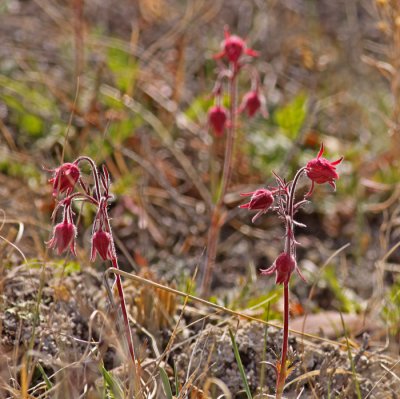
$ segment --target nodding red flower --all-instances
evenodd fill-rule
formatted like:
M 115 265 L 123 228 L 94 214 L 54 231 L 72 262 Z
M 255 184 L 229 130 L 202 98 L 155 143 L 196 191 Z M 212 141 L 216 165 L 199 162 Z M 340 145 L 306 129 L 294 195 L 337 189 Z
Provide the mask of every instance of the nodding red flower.
M 57 196 L 58 193 L 68 192 L 72 191 L 75 185 L 80 177 L 80 171 L 77 165 L 73 163 L 65 163 L 54 170 L 54 177 L 49 180 L 50 183 L 53 184 L 53 196 Z
M 228 28 L 225 26 L 225 40 L 221 43 L 222 51 L 214 56 L 215 60 L 226 56 L 231 63 L 236 64 L 243 53 L 250 56 L 254 57 L 258 56 L 258 52 L 252 49 L 246 47 L 246 43 L 243 39 L 236 35 L 231 35 Z
M 258 217 L 267 212 L 272 205 L 274 201 L 273 191 L 266 189 L 259 189 L 253 192 L 239 194 L 242 196 L 251 196 L 250 201 L 247 203 L 239 206 L 239 208 L 246 208 L 250 210 L 258 210 L 257 214 L 251 219 L 253 223 Z
M 69 248 L 72 254 L 76 256 L 75 247 L 76 228 L 74 224 L 65 220 L 54 227 L 53 233 L 53 237 L 46 243 L 49 247 L 57 250 L 58 256 Z
M 262 100 L 257 90 L 253 90 L 245 94 L 239 107 L 238 110 L 239 113 L 246 111 L 249 117 L 252 117 L 259 110 L 262 105 Z
M 208 115 L 209 124 L 211 125 L 216 136 L 222 136 L 224 132 L 225 126 L 226 128 L 227 115 L 227 111 L 224 107 L 217 105 L 210 108 Z
M 110 233 L 102 230 L 99 230 L 94 233 L 92 237 L 92 244 L 90 261 L 94 261 L 98 252 L 103 260 L 111 260 L 115 259 L 115 255 L 114 250 L 112 244 L 112 238 Z
M 335 190 L 336 188 L 335 180 L 340 177 L 336 171 L 336 166 L 342 162 L 343 157 L 339 158 L 338 160 L 331 162 L 326 159 L 322 157 L 324 151 L 324 147 L 323 142 L 319 151 L 317 157 L 308 162 L 306 166 L 306 174 L 311 181 L 312 181 L 312 185 L 307 196 L 311 195 L 314 188 L 314 183 L 320 184 L 329 183 Z
M 275 284 L 288 284 L 292 273 L 297 267 L 296 262 L 293 256 L 288 254 L 285 252 L 279 255 L 271 267 L 267 269 L 261 269 L 261 275 L 270 275 L 275 272 L 276 274 L 276 279 Z

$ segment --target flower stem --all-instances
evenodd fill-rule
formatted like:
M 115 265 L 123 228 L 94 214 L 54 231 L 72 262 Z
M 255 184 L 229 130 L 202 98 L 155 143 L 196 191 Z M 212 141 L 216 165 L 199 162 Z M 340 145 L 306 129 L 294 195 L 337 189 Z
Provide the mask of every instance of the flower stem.
M 234 144 L 236 133 L 237 94 L 237 79 L 238 65 L 232 64 L 229 76 L 229 96 L 230 100 L 229 109 L 229 123 L 226 142 L 223 170 L 220 189 L 218 193 L 216 202 L 212 209 L 211 218 L 211 224 L 208 235 L 207 246 L 207 257 L 200 290 L 203 296 L 208 296 L 215 266 L 219 236 L 222 223 L 222 215 L 223 201 L 231 178 L 232 170 Z
M 119 275 L 117 273 L 115 282 L 117 286 L 118 293 L 120 301 L 121 311 L 123 317 L 125 330 L 126 340 L 127 338 L 128 348 L 134 365 L 136 365 L 136 358 L 134 350 L 133 342 L 127 313 L 124 293 L 121 280 Z M 113 268 L 119 269 L 117 258 L 111 260 Z
M 283 391 L 287 375 L 286 358 L 287 360 L 288 342 L 289 320 L 289 282 L 284 282 L 284 324 L 280 366 L 278 370 L 278 373 L 276 385 L 276 398 L 281 398 Z M 286 209 L 286 231 L 285 252 L 290 256 L 296 257 L 294 234 L 294 222 L 293 224 L 295 209 L 295 193 L 297 184 L 301 176 L 304 172 L 306 168 L 300 168 L 297 172 L 290 187 L 289 196 Z
M 287 370 L 286 363 L 288 347 L 289 318 L 289 283 L 284 283 L 284 322 L 283 337 L 281 354 L 281 358 L 279 370 L 277 378 L 276 389 L 276 398 L 279 399 L 282 397 L 284 387 L 287 375 Z

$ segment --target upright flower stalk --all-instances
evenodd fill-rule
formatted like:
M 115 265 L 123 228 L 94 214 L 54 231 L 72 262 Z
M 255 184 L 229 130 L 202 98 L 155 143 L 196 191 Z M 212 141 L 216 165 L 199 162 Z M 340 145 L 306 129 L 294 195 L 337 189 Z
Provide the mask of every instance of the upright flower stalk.
M 109 260 L 113 268 L 119 268 L 108 212 L 108 204 L 112 196 L 109 190 L 110 186 L 110 180 L 108 170 L 103 166 L 101 174 L 92 159 L 83 155 L 71 163 L 65 163 L 53 171 L 53 178 L 48 181 L 53 184 L 53 196 L 58 197 L 63 194 L 65 197 L 59 198 L 52 216 L 53 221 L 61 209 L 63 214 L 62 222 L 55 226 L 52 238 L 46 243 L 49 247 L 54 249 L 60 254 L 70 249 L 71 253 L 76 256 L 75 249 L 76 227 L 74 223 L 72 205 L 74 201 L 86 202 L 96 207 L 97 211 L 93 222 L 91 242 L 92 247 L 90 260 L 94 262 L 97 252 L 103 260 Z M 136 386 L 139 380 L 139 374 L 126 306 L 125 298 L 120 276 L 116 273 L 115 282 L 118 292 L 120 309 L 122 314 L 126 340 L 132 362 L 134 367 Z M 94 182 L 93 187 L 88 187 L 82 179 L 79 166 L 83 162 L 87 162 L 90 166 Z M 81 190 L 76 190 L 77 185 Z
M 236 124 L 237 114 L 242 111 L 238 106 L 237 96 L 238 92 L 237 82 L 239 73 L 244 65 L 243 55 L 254 57 L 258 56 L 257 52 L 247 47 L 245 41 L 238 36 L 230 34 L 229 29 L 225 26 L 225 40 L 221 43 L 222 51 L 214 56 L 215 59 L 226 59 L 228 66 L 224 66 L 218 76 L 214 91 L 216 104 L 210 108 L 208 118 L 210 128 L 216 138 L 222 138 L 226 130 L 225 149 L 223 167 L 220 183 L 216 194 L 216 198 L 211 211 L 211 225 L 208 233 L 206 262 L 201 283 L 201 291 L 203 295 L 208 295 L 215 266 L 216 256 L 220 230 L 223 223 L 223 201 L 228 189 L 232 173 L 234 146 L 236 135 Z M 248 94 L 247 97 L 251 97 L 250 101 L 244 97 L 243 108 L 247 110 L 249 116 L 254 115 L 259 107 L 257 104 L 258 96 L 256 92 L 256 99 Z M 228 89 L 229 107 L 227 111 L 221 104 L 222 94 L 222 82 L 225 78 L 228 83 Z M 258 75 L 253 79 L 259 79 Z
M 244 196 L 251 196 L 250 202 L 239 207 L 251 210 L 256 210 L 257 214 L 253 218 L 253 222 L 260 216 L 270 210 L 275 211 L 284 222 L 285 230 L 285 240 L 283 252 L 277 257 L 271 267 L 261 270 L 262 275 L 276 274 L 276 284 L 283 284 L 284 305 L 283 320 L 283 337 L 280 358 L 275 366 L 276 376 L 276 398 L 282 398 L 285 382 L 292 369 L 288 361 L 289 306 L 289 284 L 292 273 L 296 270 L 300 277 L 305 281 L 297 265 L 296 254 L 296 248 L 298 244 L 295 238 L 295 226 L 306 227 L 295 220 L 295 214 L 308 200 L 313 192 L 315 184 L 329 183 L 335 190 L 335 181 L 339 176 L 336 171 L 336 167 L 344 158 L 331 162 L 322 157 L 324 149 L 323 143 L 317 157 L 311 160 L 303 167 L 298 170 L 293 180 L 287 183 L 276 174 L 276 187 L 259 189 L 251 193 L 245 193 Z M 296 191 L 298 183 L 304 174 L 311 182 L 310 190 L 301 199 L 296 202 Z

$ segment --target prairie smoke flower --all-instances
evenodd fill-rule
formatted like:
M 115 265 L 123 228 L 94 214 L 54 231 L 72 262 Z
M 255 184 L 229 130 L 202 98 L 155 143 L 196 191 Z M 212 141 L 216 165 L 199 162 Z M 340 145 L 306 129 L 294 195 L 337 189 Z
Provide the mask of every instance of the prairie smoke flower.
M 336 171 L 336 166 L 342 162 L 343 158 L 342 157 L 335 161 L 331 162 L 326 159 L 322 157 L 324 150 L 324 146 L 322 142 L 320 150 L 316 158 L 309 161 L 306 166 L 306 174 L 308 178 L 312 181 L 312 185 L 307 196 L 311 195 L 314 188 L 314 183 L 321 184 L 327 183 L 336 189 L 335 180 L 340 177 Z
M 251 219 L 253 223 L 258 217 L 267 212 L 272 205 L 274 200 L 273 192 L 267 189 L 259 189 L 253 192 L 239 194 L 242 196 L 251 196 L 250 200 L 248 203 L 240 205 L 239 208 L 245 208 L 251 210 L 258 210 L 257 214 Z
M 53 233 L 53 237 L 46 243 L 48 247 L 57 250 L 58 256 L 69 248 L 72 254 L 76 256 L 75 247 L 76 228 L 74 224 L 65 220 L 54 227 Z
M 267 269 L 261 269 L 261 275 L 270 275 L 275 272 L 276 274 L 276 279 L 275 284 L 286 284 L 288 283 L 293 272 L 297 267 L 296 262 L 293 256 L 288 254 L 285 252 L 279 255 L 271 267 Z
M 112 244 L 112 238 L 110 233 L 102 230 L 94 232 L 92 239 L 92 244 L 90 261 L 94 261 L 98 252 L 103 260 L 114 260 L 115 256 Z
M 239 107 L 238 110 L 239 113 L 246 111 L 249 117 L 252 117 L 260 108 L 262 104 L 262 102 L 261 98 L 259 94 L 256 90 L 254 90 L 245 94 Z
M 48 180 L 53 186 L 53 196 L 57 196 L 58 193 L 68 192 L 72 191 L 76 183 L 80 177 L 80 171 L 77 165 L 73 163 L 65 163 L 54 170 L 54 177 Z
M 217 105 L 210 108 L 208 115 L 209 124 L 210 124 L 216 136 L 221 136 L 223 135 L 226 124 L 227 118 L 227 111 L 224 107 Z
M 215 60 L 226 56 L 230 63 L 237 64 L 239 59 L 243 53 L 250 56 L 254 57 L 258 56 L 258 52 L 252 49 L 246 47 L 246 43 L 243 39 L 236 35 L 231 35 L 228 28 L 226 26 L 225 31 L 225 40 L 221 43 L 222 51 L 214 56 Z

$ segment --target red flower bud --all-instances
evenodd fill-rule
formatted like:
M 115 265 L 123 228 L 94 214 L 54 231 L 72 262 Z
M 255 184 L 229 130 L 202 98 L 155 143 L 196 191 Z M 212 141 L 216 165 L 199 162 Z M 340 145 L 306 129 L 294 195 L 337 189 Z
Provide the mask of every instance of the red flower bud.
M 333 162 L 331 162 L 326 159 L 322 157 L 324 150 L 324 145 L 321 143 L 321 147 L 317 157 L 308 162 L 306 166 L 306 174 L 312 181 L 312 185 L 309 192 L 307 196 L 311 195 L 314 187 L 314 183 L 321 184 L 327 183 L 331 185 L 336 190 L 335 180 L 339 178 L 339 176 L 336 171 L 336 165 L 342 163 L 343 157 Z
M 68 222 L 65 220 L 54 227 L 53 233 L 53 237 L 46 243 L 50 249 L 51 248 L 56 249 L 58 254 L 59 255 L 68 249 L 68 246 L 72 252 L 76 257 L 75 246 L 76 228 L 73 223 Z
M 275 284 L 288 284 L 292 273 L 297 268 L 296 263 L 294 257 L 286 253 L 281 253 L 270 268 L 261 270 L 261 274 L 265 275 L 269 275 L 275 272 L 276 274 L 276 279 Z
M 74 187 L 80 176 L 80 171 L 77 165 L 72 163 L 65 163 L 54 170 L 54 177 L 49 180 L 50 183 L 53 184 L 53 196 L 57 196 L 58 193 L 68 192 L 72 191 Z
M 96 257 L 97 251 L 103 260 L 114 260 L 115 256 L 112 244 L 112 238 L 110 233 L 102 230 L 94 232 L 92 239 L 92 244 L 90 261 L 94 261 Z
M 251 91 L 244 95 L 244 96 L 238 110 L 239 113 L 246 111 L 249 117 L 252 117 L 260 108 L 262 104 L 262 102 L 258 92 L 254 90 L 255 91 Z
M 217 105 L 210 108 L 208 116 L 209 123 L 213 129 L 213 132 L 214 130 L 216 136 L 221 136 L 223 135 L 226 124 L 227 118 L 227 110 L 223 107 Z
M 258 52 L 252 49 L 247 48 L 244 40 L 238 36 L 230 34 L 228 28 L 225 28 L 225 40 L 221 43 L 222 51 L 213 57 L 217 59 L 226 56 L 231 63 L 236 64 L 243 53 L 248 55 L 254 57 L 258 56 Z
M 241 208 L 246 208 L 250 210 L 258 210 L 259 212 L 253 217 L 252 222 L 253 222 L 261 215 L 267 212 L 272 205 L 274 200 L 273 192 L 267 189 L 259 189 L 255 191 L 247 193 L 242 193 L 241 196 L 251 196 L 250 202 L 239 206 Z

